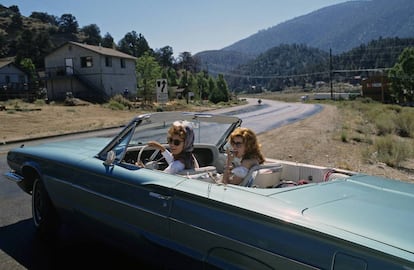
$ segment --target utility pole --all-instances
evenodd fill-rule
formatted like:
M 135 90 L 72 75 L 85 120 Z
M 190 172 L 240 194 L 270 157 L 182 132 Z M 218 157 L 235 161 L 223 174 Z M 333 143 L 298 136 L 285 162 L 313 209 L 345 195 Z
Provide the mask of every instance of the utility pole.
M 333 97 L 333 84 L 332 80 L 333 78 L 333 74 L 332 57 L 332 51 L 331 47 L 329 53 L 330 51 L 329 64 L 329 72 L 330 88 L 331 100 L 335 99 Z

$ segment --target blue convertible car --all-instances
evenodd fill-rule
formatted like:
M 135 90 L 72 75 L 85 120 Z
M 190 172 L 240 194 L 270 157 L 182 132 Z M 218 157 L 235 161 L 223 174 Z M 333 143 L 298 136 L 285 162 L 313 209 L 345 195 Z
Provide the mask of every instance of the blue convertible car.
M 94 233 L 109 232 L 116 241 L 143 239 L 183 254 L 202 263 L 206 268 L 234 269 L 414 269 L 414 184 L 330 168 L 277 160 L 267 160 L 265 164 L 252 169 L 243 185 L 223 185 L 218 180 L 224 167 L 226 140 L 233 129 L 241 125 L 241 120 L 230 116 L 194 113 L 162 112 L 137 116 L 114 138 L 98 137 L 17 148 L 10 151 L 7 157 L 11 170 L 6 175 L 32 196 L 33 218 L 37 231 L 43 235 L 52 235 L 58 231 L 61 224 L 88 224 Z M 194 154 L 200 167 L 177 175 L 163 173 L 166 163 L 158 152 L 147 145 L 148 141 L 155 140 L 166 143 L 167 128 L 176 120 L 186 120 L 192 122 L 196 136 Z M 142 161 L 146 167 L 136 167 L 136 161 Z

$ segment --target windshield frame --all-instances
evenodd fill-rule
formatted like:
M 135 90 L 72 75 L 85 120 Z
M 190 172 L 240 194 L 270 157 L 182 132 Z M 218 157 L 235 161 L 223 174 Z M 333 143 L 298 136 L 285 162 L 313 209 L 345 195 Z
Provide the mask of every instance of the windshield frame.
M 143 114 L 136 117 L 96 156 L 104 161 L 107 157 L 108 153 L 112 151 L 115 156 L 114 161 L 118 162 L 122 161 L 126 152 L 129 147 L 137 147 L 145 145 L 150 141 L 157 141 L 163 144 L 167 144 L 167 132 L 171 125 L 174 121 L 181 120 L 190 122 L 193 128 L 195 137 L 195 144 L 206 144 L 216 146 L 220 152 L 224 152 L 224 147 L 230 134 L 236 127 L 240 126 L 242 121 L 240 118 L 232 116 L 217 115 L 206 113 L 184 112 L 157 112 L 155 113 Z

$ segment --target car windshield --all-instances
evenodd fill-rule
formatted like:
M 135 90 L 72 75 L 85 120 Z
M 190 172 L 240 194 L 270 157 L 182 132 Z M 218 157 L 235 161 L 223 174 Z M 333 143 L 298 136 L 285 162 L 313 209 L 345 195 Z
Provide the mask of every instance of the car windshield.
M 222 144 L 238 122 L 238 119 L 234 117 L 223 118 L 207 114 L 203 114 L 181 113 L 179 114 L 175 113 L 164 113 L 149 115 L 143 120 L 135 130 L 135 133 L 130 141 L 130 145 L 143 145 L 150 141 L 157 141 L 161 143 L 167 143 L 167 132 L 174 121 L 181 120 L 189 121 L 193 128 L 195 137 L 195 143 L 208 144 L 212 144 L 218 146 Z
M 103 160 L 108 159 L 108 154 L 114 155 L 114 159 L 118 161 L 122 160 L 128 148 L 130 147 L 146 145 L 150 141 L 156 141 L 162 143 L 167 144 L 167 132 L 173 122 L 180 120 L 184 120 L 191 123 L 194 131 L 195 139 L 194 144 L 207 144 L 214 145 L 221 151 L 230 133 L 237 127 L 241 125 L 241 121 L 238 117 L 216 115 L 200 113 L 166 112 L 146 114 L 137 117 L 97 155 Z

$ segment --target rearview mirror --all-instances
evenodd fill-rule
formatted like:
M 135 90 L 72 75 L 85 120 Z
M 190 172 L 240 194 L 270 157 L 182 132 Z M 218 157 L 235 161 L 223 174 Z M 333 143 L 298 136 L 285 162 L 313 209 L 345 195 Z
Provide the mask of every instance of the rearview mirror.
M 104 165 L 110 166 L 114 164 L 113 163 L 115 159 L 116 156 L 114 151 L 112 150 L 108 152 L 107 155 L 105 162 L 104 160 Z

